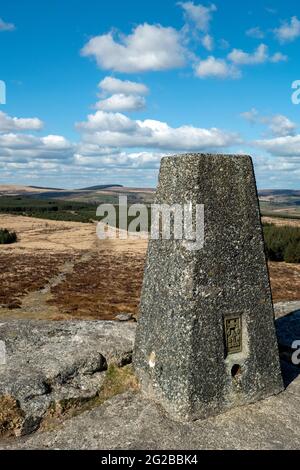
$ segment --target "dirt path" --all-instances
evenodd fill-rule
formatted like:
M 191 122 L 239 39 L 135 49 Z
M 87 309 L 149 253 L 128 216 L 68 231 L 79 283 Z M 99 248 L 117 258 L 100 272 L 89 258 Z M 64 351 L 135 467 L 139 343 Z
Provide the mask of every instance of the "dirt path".
M 87 262 L 92 258 L 94 252 L 86 252 L 77 259 L 69 260 L 60 266 L 58 275 L 56 274 L 48 280 L 43 288 L 29 292 L 25 296 L 21 298 L 20 304 L 20 308 L 14 309 L 2 308 L 0 311 L 0 319 L 15 319 L 19 318 L 26 319 L 33 319 L 62 320 L 69 317 L 60 313 L 58 306 L 51 302 L 53 299 L 52 289 L 59 287 L 59 285 L 65 281 L 67 275 L 72 275 L 76 263 Z
M 62 320 L 69 319 L 113 319 L 120 313 L 128 313 L 137 316 L 143 276 L 144 263 L 148 240 L 139 238 L 99 240 L 96 235 L 96 225 L 71 222 L 58 222 L 19 216 L 0 215 L 0 227 L 6 227 L 17 232 L 19 239 L 18 243 L 0 247 L 0 319 L 17 318 Z M 274 301 L 300 300 L 300 265 L 281 263 L 269 263 L 272 290 Z
M 50 221 L 20 216 L 0 215 L 0 226 L 16 231 L 18 235 L 18 243 L 0 247 L 0 318 L 5 319 L 21 318 L 62 320 L 67 319 L 114 319 L 118 313 L 130 313 L 135 314 L 138 306 L 145 251 L 147 247 L 147 240 L 142 240 L 135 237 L 124 240 L 99 240 L 96 235 L 96 224 L 86 224 L 70 222 Z

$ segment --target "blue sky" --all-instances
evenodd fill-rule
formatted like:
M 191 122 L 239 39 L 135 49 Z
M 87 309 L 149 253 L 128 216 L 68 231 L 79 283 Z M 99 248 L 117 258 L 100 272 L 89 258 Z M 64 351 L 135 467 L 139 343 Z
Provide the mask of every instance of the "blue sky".
M 212 2 L 142 1 L 50 0 L 11 0 L 0 5 L 0 79 L 6 83 L 6 103 L 0 104 L 0 184 L 18 184 L 75 187 L 107 183 L 118 183 L 131 186 L 155 186 L 161 155 L 189 152 L 247 153 L 253 156 L 259 188 L 299 188 L 300 166 L 300 105 L 292 103 L 292 83 L 300 78 L 299 54 L 300 38 L 300 5 L 295 0 L 257 1 L 216 0 Z

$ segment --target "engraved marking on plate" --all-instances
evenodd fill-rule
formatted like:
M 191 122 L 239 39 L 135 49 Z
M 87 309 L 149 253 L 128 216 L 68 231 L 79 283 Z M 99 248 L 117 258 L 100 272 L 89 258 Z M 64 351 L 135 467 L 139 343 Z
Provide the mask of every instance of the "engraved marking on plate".
M 242 351 L 242 320 L 241 315 L 231 315 L 229 316 L 225 316 L 224 320 L 225 328 L 225 332 L 226 348 L 227 354 L 233 354 Z

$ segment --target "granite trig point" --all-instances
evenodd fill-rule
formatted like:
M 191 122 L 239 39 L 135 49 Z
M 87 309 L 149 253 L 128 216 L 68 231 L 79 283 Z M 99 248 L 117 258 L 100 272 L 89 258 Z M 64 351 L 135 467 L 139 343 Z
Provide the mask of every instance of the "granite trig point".
M 257 193 L 251 156 L 191 154 L 162 158 L 156 204 L 204 204 L 204 248 L 190 251 L 182 240 L 170 239 L 151 239 L 149 243 L 134 356 L 134 367 L 144 393 L 164 407 L 170 415 L 181 420 L 192 420 L 204 418 L 221 413 L 231 408 L 260 400 L 280 392 L 283 388 L 274 323 L 274 315 L 264 248 Z

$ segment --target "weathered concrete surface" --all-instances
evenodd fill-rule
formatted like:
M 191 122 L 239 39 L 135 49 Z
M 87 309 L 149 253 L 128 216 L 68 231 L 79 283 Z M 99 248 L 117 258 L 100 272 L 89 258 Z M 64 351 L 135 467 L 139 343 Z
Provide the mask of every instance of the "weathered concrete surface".
M 131 362 L 135 328 L 132 324 L 122 324 L 115 322 L 96 321 L 60 322 L 28 321 L 17 320 L 0 324 L 0 340 L 4 341 L 6 346 L 6 365 L 0 365 L 0 431 L 5 431 L 5 425 L 17 434 L 26 434 L 33 431 L 37 428 L 50 405 L 72 399 L 82 400 L 94 397 L 100 389 L 104 379 L 107 367 L 112 363 L 121 366 Z
M 193 252 L 186 248 L 186 240 L 151 239 L 149 244 L 135 346 L 134 361 L 135 370 L 145 394 L 159 403 L 173 416 L 185 420 L 190 420 L 209 417 L 236 406 L 254 402 L 280 392 L 283 387 L 274 324 L 274 316 L 263 239 L 255 180 L 251 158 L 247 156 L 211 155 L 193 154 L 163 158 L 155 203 L 169 205 L 204 204 L 205 220 L 205 236 L 204 247 Z M 236 315 L 241 319 L 242 326 L 238 327 L 241 347 L 239 352 L 229 353 L 223 340 L 226 335 L 225 320 Z

